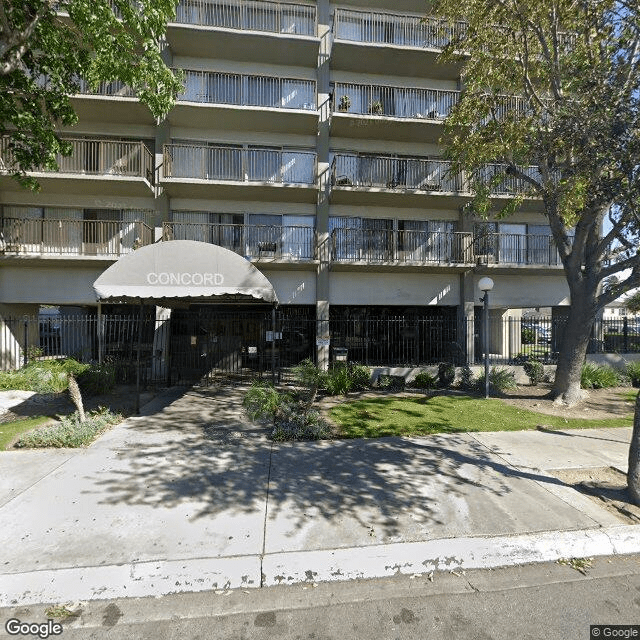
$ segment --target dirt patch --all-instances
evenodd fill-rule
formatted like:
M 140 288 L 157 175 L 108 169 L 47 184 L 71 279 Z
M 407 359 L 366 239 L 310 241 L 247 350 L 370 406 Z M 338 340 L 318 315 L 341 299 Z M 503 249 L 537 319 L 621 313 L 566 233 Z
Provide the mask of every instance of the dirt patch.
M 616 418 L 632 416 L 634 411 L 634 402 L 626 399 L 630 391 L 628 387 L 605 389 L 589 390 L 585 399 L 577 405 L 570 407 L 555 404 L 551 399 L 545 397 L 551 389 L 551 385 L 541 385 L 539 386 L 519 386 L 513 390 L 505 392 L 501 398 L 507 404 L 539 413 L 567 418 L 592 419 L 601 419 Z
M 612 467 L 599 467 L 597 468 L 551 470 L 549 473 L 590 498 L 628 524 L 640 524 L 640 507 L 633 504 L 627 490 L 627 475 Z

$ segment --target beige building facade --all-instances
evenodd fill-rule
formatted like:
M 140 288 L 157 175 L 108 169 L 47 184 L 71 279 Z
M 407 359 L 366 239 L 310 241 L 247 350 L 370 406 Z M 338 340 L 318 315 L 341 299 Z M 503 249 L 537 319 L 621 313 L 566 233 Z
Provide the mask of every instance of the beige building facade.
M 167 27 L 166 53 L 167 64 L 184 71 L 185 88 L 166 120 L 158 123 L 125 87 L 111 84 L 73 98 L 81 121 L 64 135 L 74 140 L 74 156 L 62 159 L 58 173 L 38 173 L 42 189 L 38 194 L 23 190 L 7 176 L 0 178 L 2 249 L 0 260 L 0 311 L 3 316 L 37 312 L 41 304 L 97 308 L 93 281 L 121 256 L 145 244 L 187 239 L 218 244 L 251 260 L 272 283 L 283 310 L 314 320 L 318 361 L 330 361 L 332 323 L 366 316 L 444 318 L 458 326 L 456 339 L 472 355 L 473 341 L 467 334 L 480 303 L 477 280 L 487 274 L 496 282 L 490 301 L 494 317 L 517 316 L 520 308 L 567 306 L 568 290 L 546 221 L 537 202 L 530 202 L 519 215 L 499 223 L 477 220 L 461 212 L 470 195 L 465 176 L 451 173 L 439 145 L 443 121 L 460 92 L 459 67 L 437 64 L 436 59 L 446 35 L 436 21 L 423 21 L 423 3 L 414 0 L 295 3 L 236 0 L 180 0 L 176 20 Z M 519 185 L 503 184 L 495 194 L 496 207 Z M 495 348 L 510 340 L 498 334 Z

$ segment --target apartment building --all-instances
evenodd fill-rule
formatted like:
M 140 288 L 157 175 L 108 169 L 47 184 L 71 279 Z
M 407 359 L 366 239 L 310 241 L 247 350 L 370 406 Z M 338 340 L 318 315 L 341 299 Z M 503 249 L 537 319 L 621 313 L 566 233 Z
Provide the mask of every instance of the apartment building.
M 355 0 L 284 3 L 267 0 L 180 0 L 175 21 L 167 27 L 166 62 L 185 73 L 184 91 L 164 122 L 156 122 L 126 87 L 111 83 L 73 97 L 81 121 L 65 135 L 73 141 L 74 155 L 60 160 L 60 171 L 37 173 L 43 189 L 37 194 L 22 190 L 6 176 L 0 178 L 2 253 L 0 257 L 0 313 L 5 317 L 36 313 L 41 304 L 97 310 L 94 282 L 108 267 L 140 247 L 183 239 L 218 245 L 247 259 L 269 280 L 277 296 L 279 317 L 298 322 L 289 343 L 281 330 L 267 338 L 282 341 L 282 349 L 328 362 L 339 348 L 349 350 L 347 358 L 391 366 L 424 364 L 453 357 L 472 360 L 477 347 L 475 317 L 480 304 L 477 282 L 484 274 L 493 277 L 492 317 L 518 316 L 523 307 L 549 307 L 561 313 L 569 294 L 549 229 L 538 202 L 530 201 L 516 217 L 498 222 L 483 221 L 461 212 L 470 195 L 466 176 L 452 173 L 439 145 L 443 120 L 460 95 L 459 66 L 437 64 L 437 55 L 450 35 L 436 19 L 423 20 L 424 3 L 417 0 Z M 220 311 L 221 306 L 182 303 L 169 310 L 156 309 L 158 317 L 188 319 Z M 495 323 L 492 352 L 518 352 L 519 332 L 505 336 L 501 323 Z M 515 180 L 507 180 L 495 190 L 496 207 L 519 188 Z M 235 330 L 245 351 L 257 340 L 247 328 Z M 224 306 L 224 314 L 246 315 L 249 309 L 241 302 Z M 127 313 L 126 306 L 102 301 L 101 313 Z M 254 305 L 250 313 L 268 311 Z

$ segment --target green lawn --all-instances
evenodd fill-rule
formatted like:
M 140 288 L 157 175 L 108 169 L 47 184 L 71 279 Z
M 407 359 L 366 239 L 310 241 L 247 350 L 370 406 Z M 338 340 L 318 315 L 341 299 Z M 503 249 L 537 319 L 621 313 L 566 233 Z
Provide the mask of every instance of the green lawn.
M 8 445 L 16 436 L 33 429 L 52 420 L 50 416 L 35 416 L 30 418 L 4 423 L 0 423 L 0 452 L 6 449 Z
M 600 420 L 568 419 L 524 410 L 508 405 L 497 399 L 487 399 L 465 396 L 443 396 L 404 398 L 369 398 L 343 403 L 333 408 L 330 413 L 332 419 L 340 428 L 339 437 L 349 438 L 420 435 L 476 431 L 507 431 L 533 429 L 538 425 L 545 425 L 554 428 L 586 428 L 632 426 L 632 417 Z

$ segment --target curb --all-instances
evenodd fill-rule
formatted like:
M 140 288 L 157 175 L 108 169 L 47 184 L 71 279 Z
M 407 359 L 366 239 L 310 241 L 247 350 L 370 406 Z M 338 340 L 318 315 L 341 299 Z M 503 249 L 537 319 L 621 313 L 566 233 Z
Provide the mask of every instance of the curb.
M 0 575 L 0 607 L 66 601 L 158 596 L 174 593 L 197 592 L 221 589 L 250 588 L 309 582 L 324 582 L 387 577 L 402 574 L 414 575 L 440 571 L 493 568 L 551 561 L 563 558 L 616 555 L 640 553 L 640 525 L 621 525 L 604 528 L 569 531 L 556 531 L 485 538 L 471 537 L 328 550 L 291 552 L 237 557 L 158 561 L 95 567 L 72 568 Z

